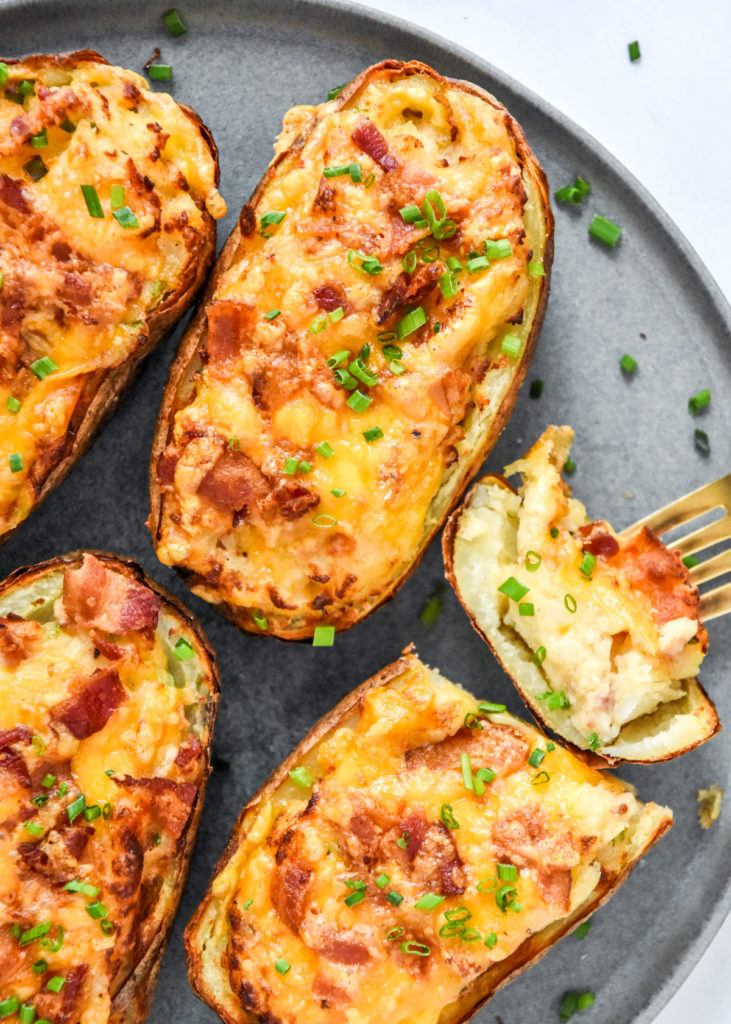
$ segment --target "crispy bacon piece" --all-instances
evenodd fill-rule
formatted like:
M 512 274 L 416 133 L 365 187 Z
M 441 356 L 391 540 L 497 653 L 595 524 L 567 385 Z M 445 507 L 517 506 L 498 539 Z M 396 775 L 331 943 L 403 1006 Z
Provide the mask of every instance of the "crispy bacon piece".
M 38 622 L 31 620 L 25 620 L 11 613 L 10 615 L 0 618 L 0 661 L 6 668 L 15 668 L 30 655 L 32 648 L 42 635 L 42 627 Z
M 268 481 L 255 464 L 244 454 L 226 447 L 222 451 L 218 459 L 200 483 L 197 493 L 221 510 L 233 513 L 242 510 L 249 512 L 257 502 L 266 497 L 270 489 Z
M 464 418 L 470 399 L 470 391 L 472 379 L 467 373 L 458 369 L 449 369 L 441 377 L 430 386 L 428 390 L 429 395 L 440 409 L 447 415 L 452 423 L 459 423 Z
M 571 870 L 580 860 L 572 835 L 568 830 L 549 823 L 544 810 L 538 803 L 521 807 L 496 821 L 493 827 L 492 836 L 496 855 L 500 861 L 536 870 L 539 890 L 545 902 L 557 907 L 564 912 L 568 911 L 571 886 Z
M 622 544 L 614 556 L 606 556 L 611 567 L 619 570 L 629 582 L 632 588 L 643 593 L 652 605 L 655 620 L 658 626 L 678 618 L 696 619 L 699 624 L 698 637 L 704 644 L 707 640 L 707 633 L 700 623 L 699 612 L 700 599 L 698 589 L 689 582 L 688 573 L 678 552 L 669 550 L 655 534 L 645 527 Z
M 175 471 L 180 455 L 175 449 L 169 450 L 165 449 L 158 458 L 157 472 L 158 480 L 162 485 L 169 485 L 173 484 L 174 480 Z
M 371 958 L 368 948 L 354 937 L 345 937 L 346 933 L 333 933 L 327 935 L 322 943 L 317 947 L 319 952 L 327 959 L 334 962 L 347 965 L 360 965 L 368 962 Z
M 389 152 L 387 141 L 381 133 L 371 121 L 364 119 L 356 127 L 351 136 L 352 140 L 359 149 L 367 154 L 387 172 L 396 171 L 400 165 L 398 159 Z
M 150 816 L 158 819 L 175 839 L 179 839 L 189 819 L 197 792 L 197 786 L 189 783 L 179 783 L 165 778 L 157 777 L 135 779 L 126 775 L 122 777 L 114 776 L 113 780 L 117 785 L 135 792 L 148 803 Z
M 619 547 L 618 541 L 604 521 L 596 521 L 584 526 L 579 527 L 576 532 L 581 539 L 583 549 L 598 557 L 610 558 L 617 554 Z
M 7 745 L 0 748 L 0 775 L 4 774 L 9 775 L 14 777 L 15 785 L 19 785 L 24 788 L 31 788 L 31 781 L 28 769 L 24 758 L 15 750 L 11 746 Z
M 294 480 L 285 480 L 280 483 L 272 493 L 271 498 L 275 502 L 282 517 L 289 520 L 297 519 L 316 507 L 320 502 L 320 497 Z
M 276 865 L 271 877 L 270 892 L 272 904 L 282 920 L 294 933 L 299 933 L 305 912 L 307 895 L 312 875 L 312 868 L 299 849 L 299 834 L 290 829 L 282 838 L 275 855 Z
M 461 771 L 460 754 L 467 752 L 474 768 L 487 767 L 504 777 L 523 765 L 528 757 L 530 746 L 528 740 L 515 729 L 486 720 L 481 720 L 482 730 L 463 728 L 438 744 L 430 744 L 407 752 L 405 757 L 408 768 L 425 767 L 434 772 Z
M 420 304 L 435 287 L 444 269 L 442 263 L 438 261 L 430 264 L 420 264 L 412 275 L 404 271 L 396 279 L 389 289 L 384 292 L 379 302 L 376 313 L 376 323 L 381 325 L 392 316 L 397 309 L 406 304 Z
M 443 823 L 439 822 L 427 826 L 412 860 L 411 873 L 414 879 L 445 896 L 462 894 L 466 887 L 466 878 L 463 868 L 463 864 L 456 847 L 453 835 Z M 409 833 L 411 846 L 411 833 Z
M 65 617 L 64 621 L 86 629 L 97 628 L 110 633 L 123 634 L 129 631 L 156 627 L 161 600 L 150 588 L 108 567 L 93 555 L 85 554 L 80 568 L 67 568 L 64 575 L 62 604 Z
M 197 737 L 192 737 L 191 739 L 182 744 L 175 758 L 175 764 L 180 767 L 184 768 L 201 753 L 201 744 Z
M 11 178 L 4 172 L 0 177 L 0 200 L 7 206 L 24 215 L 30 214 L 30 207 L 25 196 L 23 188 L 23 183 Z
M 39 1016 L 54 1021 L 54 1024 L 68 1024 L 73 1020 L 78 1020 L 80 1013 L 80 1006 L 83 986 L 89 965 L 83 964 L 71 968 L 65 975 L 66 979 L 65 984 L 59 993 L 54 993 L 44 989 L 34 997 L 34 1004 Z
M 219 300 L 209 306 L 207 312 L 208 325 L 207 348 L 210 368 L 228 369 L 236 359 L 244 341 L 249 337 L 253 326 L 253 310 L 245 304 L 228 300 Z
M 31 742 L 32 735 L 31 730 L 24 726 L 17 726 L 10 729 L 4 730 L 0 730 L 0 750 L 3 750 L 17 743 L 27 744 Z
M 18 854 L 23 864 L 24 871 L 43 876 L 52 884 L 60 885 L 78 876 L 79 861 L 94 830 L 92 826 L 67 826 L 60 829 L 53 829 L 39 843 L 21 843 L 18 848 Z
M 339 288 L 326 284 L 314 288 L 312 292 L 313 296 L 321 309 L 327 312 L 331 312 L 340 307 L 345 307 L 347 302 Z
M 76 739 L 84 739 L 101 730 L 113 714 L 127 698 L 127 694 L 121 683 L 116 668 L 108 667 L 96 671 L 75 697 L 56 705 L 50 709 L 51 717 L 63 723 Z
M 112 642 L 97 630 L 90 630 L 90 636 L 95 648 L 105 657 L 111 661 L 121 660 L 135 648 L 127 648 L 123 646 Z

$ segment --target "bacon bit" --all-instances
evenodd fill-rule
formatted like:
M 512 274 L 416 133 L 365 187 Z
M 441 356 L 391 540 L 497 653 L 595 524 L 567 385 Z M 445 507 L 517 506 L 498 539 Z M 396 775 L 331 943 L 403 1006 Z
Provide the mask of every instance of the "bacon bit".
M 92 826 L 69 826 L 58 829 L 54 829 L 38 843 L 21 843 L 17 849 L 26 871 L 42 876 L 55 885 L 63 884 L 78 875 L 80 858 L 94 830 Z
M 112 862 L 112 868 L 117 880 L 110 885 L 110 890 L 122 900 L 129 900 L 138 895 L 144 864 L 144 852 L 138 838 L 130 829 L 125 827 L 122 831 L 119 840 L 119 846 L 122 852 L 115 856 Z
M 333 934 L 325 939 L 324 944 L 318 946 L 318 952 L 330 961 L 347 965 L 358 965 L 366 963 L 371 959 L 370 953 L 364 944 L 354 939 L 346 939 L 341 935 Z
M 321 999 L 321 1007 L 325 1009 L 329 1008 L 333 1003 L 338 1006 L 343 1006 L 351 1003 L 352 999 L 343 989 L 339 988 L 329 979 L 322 974 L 318 974 L 315 979 L 313 985 L 313 994 Z
M 101 730 L 113 714 L 127 698 L 127 694 L 119 679 L 116 669 L 111 667 L 98 670 L 91 676 L 91 680 L 82 688 L 76 697 L 49 708 L 51 717 L 63 723 L 76 739 L 85 739 Z
M 199 485 L 197 493 L 222 511 L 250 513 L 254 506 L 268 494 L 270 489 L 268 481 L 255 464 L 244 453 L 225 447 L 212 468 L 208 471 Z
M 108 567 L 93 555 L 85 554 L 80 568 L 67 568 L 64 575 L 62 606 L 63 621 L 87 629 L 96 627 L 109 633 L 122 634 L 135 630 L 156 627 L 161 601 L 160 597 L 146 586 Z
M 523 766 L 528 755 L 530 746 L 528 741 L 523 735 L 513 728 L 483 720 L 483 730 L 461 728 L 454 736 L 448 737 L 439 744 L 431 744 L 405 752 L 405 758 L 408 768 L 425 767 L 438 774 L 447 771 L 461 772 L 460 754 L 467 751 L 474 767 L 488 767 L 503 777 Z
M 66 982 L 59 994 L 44 990 L 36 994 L 33 1001 L 38 1014 L 44 1018 L 53 1020 L 57 1024 L 68 1024 L 73 1019 L 78 1019 L 81 1015 L 79 1006 L 82 988 L 88 969 L 88 965 L 84 964 L 72 968 L 65 974 Z
M 413 861 L 420 848 L 426 833 L 426 822 L 422 812 L 413 812 L 401 823 L 400 828 L 401 835 L 407 836 L 407 842 L 406 853 L 409 861 Z
M 598 557 L 610 558 L 617 554 L 619 547 L 618 541 L 604 521 L 596 521 L 578 528 L 576 532 L 581 539 L 583 549 Z
M 90 630 L 90 637 L 95 648 L 106 658 L 111 661 L 115 661 L 120 660 L 134 651 L 136 649 L 123 646 L 112 642 L 98 631 L 94 630 Z
M 227 371 L 238 356 L 244 342 L 249 340 L 253 326 L 254 312 L 251 307 L 243 303 L 226 300 L 220 300 L 211 304 L 207 310 L 208 329 L 207 344 L 209 367 Z
M 349 572 L 335 591 L 335 594 L 338 599 L 342 599 L 347 591 L 353 584 L 357 582 L 357 576 Z
M 29 215 L 31 211 L 24 192 L 23 183 L 10 177 L 4 173 L 0 177 L 0 201 L 24 215 Z
M 658 626 L 678 618 L 697 619 L 699 626 L 697 636 L 702 643 L 707 643 L 707 632 L 700 622 L 700 600 L 698 588 L 690 583 L 687 569 L 683 564 L 679 553 L 668 549 L 659 538 L 648 529 L 644 527 L 632 537 L 622 543 L 617 553 L 612 557 L 611 566 L 619 570 L 629 582 L 631 587 L 645 595 L 652 607 L 655 620 Z
M 136 779 L 126 775 L 121 778 L 115 775 L 112 780 L 119 786 L 130 789 L 142 798 L 149 806 L 149 815 L 157 817 L 175 839 L 179 839 L 189 819 L 197 792 L 197 786 L 189 783 L 179 783 L 165 778 L 157 777 Z
M 280 918 L 294 933 L 299 933 L 304 916 L 307 896 L 312 876 L 312 868 L 304 856 L 298 850 L 300 837 L 298 833 L 291 831 L 285 834 L 278 847 L 275 855 L 276 865 L 271 877 L 270 890 L 271 901 Z
M 31 620 L 25 620 L 15 616 L 0 617 L 0 662 L 7 668 L 15 668 L 30 655 L 34 646 L 40 639 L 42 635 L 42 627 L 38 622 Z
M 528 867 L 536 870 L 539 890 L 544 901 L 566 912 L 569 908 L 571 885 L 571 870 L 580 860 L 571 831 L 549 822 L 543 809 L 537 803 L 520 807 L 494 823 L 492 835 L 496 856 L 502 861 L 511 863 L 519 867 Z
M 59 262 L 67 262 L 70 260 L 72 253 L 71 247 L 66 243 L 62 241 L 57 241 L 52 244 L 51 251 L 52 256 Z
M 193 737 L 188 741 L 182 744 L 175 758 L 175 764 L 179 767 L 184 768 L 200 754 L 202 747 L 197 737 Z
M 25 788 L 31 788 L 31 781 L 27 766 L 22 756 L 16 751 L 8 746 L 0 748 L 0 773 L 4 773 L 15 777 L 16 783 Z
M 249 203 L 245 203 L 241 210 L 238 223 L 240 232 L 243 237 L 247 237 L 253 234 L 256 228 L 256 217 L 253 208 Z
M 472 380 L 471 376 L 460 369 L 451 369 L 444 372 L 441 377 L 428 387 L 428 395 L 448 418 L 453 423 L 458 423 L 465 418 L 467 408 L 471 400 L 470 391 Z
M 0 730 L 0 750 L 4 750 L 17 743 L 22 743 L 27 744 L 31 742 L 32 735 L 30 729 L 24 726 L 18 726 L 5 730 Z
M 58 297 L 74 307 L 88 306 L 92 300 L 92 292 L 90 284 L 81 275 L 74 272 L 69 272 L 64 275 L 64 281 L 57 290 Z
M 327 312 L 331 312 L 342 306 L 345 309 L 347 302 L 339 288 L 326 284 L 314 288 L 312 292 L 313 296 L 321 309 Z
M 24 317 L 25 312 L 26 296 L 25 287 L 19 282 L 12 281 L 5 284 L 0 293 L 0 323 L 4 329 L 16 335 Z
M 320 497 L 294 480 L 285 480 L 280 483 L 271 494 L 271 498 L 276 503 L 283 518 L 290 520 L 299 518 L 319 505 Z
M 352 140 L 359 149 L 367 154 L 387 172 L 396 171 L 400 166 L 400 162 L 389 151 L 386 139 L 371 121 L 364 119 L 356 127 L 351 136 Z
M 335 212 L 336 206 L 337 193 L 335 187 L 328 183 L 327 179 L 322 178 L 318 187 L 318 191 L 313 201 L 312 210 L 322 214 L 331 214 Z
M 376 323 L 381 325 L 392 316 L 399 307 L 408 304 L 421 304 L 435 287 L 444 269 L 443 264 L 438 261 L 433 263 L 420 265 L 415 272 L 411 275 L 404 271 L 399 275 L 391 286 L 382 295 L 376 311 Z
M 456 848 L 454 836 L 444 824 L 440 822 L 427 826 L 412 862 L 412 875 L 419 883 L 435 887 L 443 895 L 461 895 L 466 889 L 466 878 L 463 868 L 463 863 Z
M 158 460 L 157 472 L 158 480 L 163 486 L 168 485 L 172 485 L 174 481 L 175 470 L 180 457 L 180 454 L 173 448 L 162 452 Z

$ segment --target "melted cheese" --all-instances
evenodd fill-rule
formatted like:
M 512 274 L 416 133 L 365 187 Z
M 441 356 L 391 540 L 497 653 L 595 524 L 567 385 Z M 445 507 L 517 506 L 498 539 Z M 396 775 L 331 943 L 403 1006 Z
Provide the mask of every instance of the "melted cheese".
M 17 995 L 22 1002 L 35 1003 L 52 975 L 67 978 L 72 970 L 88 966 L 76 1009 L 81 1024 L 107 1024 L 111 997 L 132 971 L 150 925 L 160 926 L 153 897 L 142 922 L 135 917 L 139 888 L 132 903 L 126 900 L 118 872 L 126 857 L 144 853 L 140 881 L 153 892 L 178 854 L 176 839 L 161 826 L 145 825 L 145 806 L 133 791 L 115 784 L 106 772 L 140 778 L 198 781 L 198 758 L 184 771 L 174 763 L 182 744 L 196 735 L 188 720 L 207 698 L 200 688 L 198 657 L 176 666 L 170 649 L 180 635 L 180 623 L 162 610 L 154 636 L 131 632 L 118 639 L 129 651 L 123 660 L 114 662 L 126 698 L 97 733 L 78 740 L 48 712 L 77 692 L 75 685 L 110 664 L 84 629 L 59 625 L 52 613 L 53 601 L 61 595 L 63 572 L 55 571 L 27 587 L 6 592 L 0 602 L 0 615 L 19 614 L 42 622 L 38 638 L 29 646 L 29 656 L 12 668 L 0 662 L 0 732 L 25 726 L 34 736 L 33 744 L 21 741 L 14 744 L 35 784 L 29 789 L 17 783 L 17 778 L 4 764 L 0 776 L 0 934 L 3 938 L 4 964 L 0 966 L 0 999 Z M 81 856 L 64 874 L 100 888 L 97 897 L 64 890 L 62 884 L 26 867 L 18 850 L 20 845 L 43 842 L 69 824 L 67 807 L 82 792 L 87 806 L 109 807 L 109 815 L 87 821 L 81 813 L 72 824 L 94 829 Z M 46 921 L 53 922 L 48 941 L 57 939 L 63 928 L 63 942 L 57 950 L 46 948 L 39 940 L 20 948 L 10 928 L 23 931 Z M 115 929 L 108 936 L 85 908 L 94 900 L 100 901 Z M 48 962 L 48 973 L 34 974 L 30 964 L 42 957 Z M 161 827 L 157 845 L 147 845 L 149 827 Z M 41 783 L 45 772 L 55 777 L 49 787 Z M 33 805 L 30 797 L 48 798 L 39 808 Z M 200 651 L 194 636 L 185 635 L 189 642 Z M 33 833 L 23 825 L 31 820 Z
M 42 455 L 52 461 L 81 399 L 92 383 L 90 375 L 122 364 L 146 344 L 148 316 L 191 275 L 208 228 L 206 209 L 216 218 L 226 211 L 216 188 L 216 163 L 198 125 L 166 94 L 150 92 L 144 79 L 130 71 L 86 60 L 64 70 L 50 64 L 11 64 L 6 89 L 0 93 L 0 173 L 20 190 L 24 211 L 4 204 L 0 188 L 0 269 L 4 278 L 0 294 L 0 533 L 11 529 L 27 515 L 51 466 L 40 462 Z M 124 203 L 137 216 L 138 228 L 124 228 L 113 218 L 111 187 L 124 188 Z M 91 217 L 80 186 L 94 186 L 103 212 L 102 218 Z M 45 355 L 59 368 L 41 381 L 30 371 L 30 364 Z M 21 106 L 10 99 L 21 81 L 34 82 L 34 91 Z M 48 172 L 34 182 L 26 166 L 33 159 L 41 159 Z M 45 131 L 48 145 L 34 149 L 29 137 Z M 7 456 L 20 455 L 23 468 L 13 473 Z M 8 398 L 23 402 L 17 414 L 7 408 Z
M 486 728 L 500 727 L 526 749 L 519 762 L 503 772 L 479 796 L 465 788 L 460 772 L 426 764 L 410 769 L 408 752 L 429 744 L 434 748 L 460 732 L 466 715 L 479 711 L 475 699 L 414 659 L 393 683 L 367 692 L 358 712 L 329 734 L 306 759 L 316 781 L 311 802 L 288 781 L 248 814 L 240 845 L 212 885 L 212 896 L 219 902 L 218 921 L 231 923 L 227 949 L 232 992 L 250 993 L 257 1011 L 289 1024 L 306 1019 L 311 1024 L 348 1020 L 349 1024 L 383 1021 L 436 1024 L 443 1012 L 479 975 L 512 954 L 529 937 L 584 903 L 605 873 L 612 878 L 625 864 L 623 837 L 647 810 L 620 782 L 585 765 L 560 747 L 547 751 L 545 736 L 507 714 L 491 715 Z M 429 823 L 444 820 L 444 805 L 449 806 L 459 827 L 449 833 L 463 865 L 464 892 L 447 896 L 435 909 L 421 910 L 414 904 L 435 885 L 422 880 L 404 858 L 387 857 L 383 843 L 363 862 L 348 844 L 362 832 L 354 823 L 364 808 L 376 826 L 420 812 Z M 513 884 L 519 907 L 503 910 L 498 902 L 498 863 L 508 859 L 493 837 L 496 824 L 524 812 L 558 843 L 570 872 L 570 903 L 562 912 L 546 898 L 540 872 L 551 867 L 550 850 L 544 862 L 521 866 Z M 272 895 L 274 876 L 294 846 L 311 871 L 299 927 L 284 919 Z M 356 964 L 322 951 L 336 939 L 364 947 L 368 958 Z M 468 940 L 443 935 L 448 913 L 466 919 Z M 351 907 L 343 901 L 356 890 L 345 886 L 344 879 L 367 881 L 367 897 Z M 400 943 L 412 940 L 429 950 L 423 958 L 402 953 Z M 528 760 L 528 751 L 543 749 L 540 777 Z M 398 907 L 382 897 L 391 890 L 404 897 Z M 274 966 L 283 957 L 291 968 L 282 976 Z M 297 891 L 291 891 L 288 907 L 299 907 Z M 389 877 L 384 889 L 374 881 L 383 873 Z M 487 935 L 498 937 L 492 949 L 484 945 Z
M 403 573 L 421 544 L 448 467 L 456 455 L 468 459 L 476 438 L 465 441 L 465 421 L 474 406 L 498 408 L 514 372 L 514 363 L 500 351 L 500 338 L 522 330 L 506 322 L 523 310 L 529 292 L 528 259 L 540 260 L 540 231 L 528 232 L 521 166 L 504 111 L 455 86 L 437 84 L 423 73 L 397 79 L 376 76 L 347 100 L 289 112 L 278 148 L 283 153 L 300 131 L 304 137 L 271 172 L 256 203 L 257 230 L 243 239 L 230 267 L 219 276 L 212 302 L 231 301 L 249 310 L 252 326 L 232 367 L 205 365 L 195 374 L 174 418 L 171 441 L 179 457 L 173 489 L 167 487 L 157 555 L 164 563 L 182 565 L 215 583 L 198 581 L 194 591 L 207 599 L 265 612 L 275 633 L 313 627 L 324 608 L 334 619 L 341 605 L 364 607 L 379 599 L 386 584 Z M 457 273 L 458 295 L 447 300 L 436 285 L 420 303 L 428 319 L 424 329 L 399 341 L 392 332 L 409 307 L 402 305 L 379 326 L 376 307 L 403 271 L 402 258 L 411 250 L 417 258 L 421 240 L 435 252 L 429 228 L 407 229 L 397 210 L 411 203 L 421 205 L 428 189 L 436 189 L 459 226 L 458 236 L 439 242 L 440 267 L 450 255 L 464 261 L 488 239 L 510 239 L 512 253 L 481 271 Z M 293 477 L 319 503 L 297 518 L 276 515 L 276 505 L 259 515 L 250 506 L 234 520 L 197 492 L 199 484 L 230 437 L 275 488 L 288 480 L 284 467 L 288 458 L 311 463 L 311 471 Z M 371 347 L 367 368 L 378 375 L 376 386 L 357 385 L 372 400 L 365 412 L 351 410 L 325 361 L 339 352 L 349 352 L 344 369 L 366 343 Z M 353 141 L 353 132 L 368 118 L 402 166 L 388 173 Z M 333 285 L 342 296 L 344 315 L 333 323 L 318 305 L 315 289 Z M 392 374 L 378 338 L 386 333 L 402 351 L 403 375 Z M 364 180 L 323 176 L 323 170 L 356 161 Z M 359 269 L 355 250 L 377 257 L 383 269 L 372 276 Z M 287 214 L 283 221 L 260 232 L 260 218 L 273 209 Z M 465 399 L 444 400 L 450 379 L 466 387 Z M 316 449 L 325 440 L 335 451 L 326 459 Z M 369 443 L 365 433 L 376 428 L 384 435 Z M 256 382 L 268 376 L 262 399 Z

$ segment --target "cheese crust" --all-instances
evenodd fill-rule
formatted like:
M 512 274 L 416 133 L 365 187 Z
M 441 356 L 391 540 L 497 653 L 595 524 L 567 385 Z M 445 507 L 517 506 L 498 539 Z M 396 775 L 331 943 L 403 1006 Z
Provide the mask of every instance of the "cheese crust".
M 204 307 L 184 340 L 163 401 L 151 468 L 152 530 L 159 559 L 183 571 L 196 594 L 221 606 L 242 627 L 292 639 L 310 636 L 318 623 L 344 629 L 376 607 L 402 582 L 504 426 L 530 360 L 545 304 L 552 253 L 552 224 L 544 177 L 515 122 L 497 100 L 471 85 L 446 79 L 422 64 L 388 61 L 364 71 L 333 101 L 288 112 L 270 169 L 246 207 L 214 273 Z
M 595 909 L 621 883 L 633 864 L 673 822 L 669 809 L 642 803 L 625 784 L 588 766 L 525 723 L 505 713 L 482 710 L 476 699 L 407 652 L 405 657 L 359 688 L 317 726 L 243 811 L 204 900 L 185 932 L 190 974 L 195 991 L 229 1024 L 247 1021 L 310 1024 L 347 1020 L 357 1024 L 387 1020 L 424 1024 L 446 1024 L 466 1019 L 504 982 Z
M 72 555 L 17 572 L 0 586 L 0 944 L 0 997 L 9 1013 L 31 1005 L 37 1018 L 60 1024 L 140 1024 L 149 1010 L 160 960 L 184 881 L 209 771 L 209 749 L 218 696 L 216 665 L 204 635 L 187 612 L 143 575 L 138 567 L 102 553 Z
M 478 482 L 450 521 L 443 540 L 447 574 L 478 632 L 487 640 L 538 719 L 579 748 L 592 751 L 610 760 L 654 761 L 677 755 L 711 737 L 720 727 L 715 709 L 695 680 L 709 640 L 699 617 L 699 594 L 677 552 L 671 551 L 645 527 L 628 537 L 619 537 L 605 520 L 592 521 L 561 476 L 574 434 L 569 427 L 549 427 L 523 458 L 505 469 L 506 475 L 520 474 L 522 482 L 516 493 L 502 477 L 489 476 Z
M 215 250 L 215 219 L 226 211 L 217 189 L 218 170 L 216 146 L 195 114 L 163 93 L 153 93 L 141 75 L 110 65 L 90 50 L 62 56 L 38 56 L 0 63 L 0 539 L 7 536 L 61 479 L 88 444 L 96 427 L 117 401 L 136 366 L 187 308 L 205 275 Z

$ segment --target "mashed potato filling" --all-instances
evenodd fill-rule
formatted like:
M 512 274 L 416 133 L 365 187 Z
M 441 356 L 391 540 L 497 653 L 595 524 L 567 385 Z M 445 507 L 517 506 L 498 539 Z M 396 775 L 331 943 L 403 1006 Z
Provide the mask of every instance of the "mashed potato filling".
M 606 522 L 591 522 L 582 503 L 574 498 L 560 476 L 574 433 L 567 427 L 550 427 L 523 459 L 506 468 L 506 474 L 521 473 L 522 484 L 517 494 L 495 477 L 478 487 L 461 517 L 454 563 L 467 603 L 488 635 L 497 631 L 523 642 L 509 659 L 522 682 L 530 675 L 529 692 L 537 711 L 576 744 L 596 750 L 616 741 L 625 726 L 687 696 L 687 681 L 695 677 L 706 650 L 706 633 L 698 618 L 698 596 L 677 553 L 670 552 L 656 537 L 645 530 L 621 540 Z

